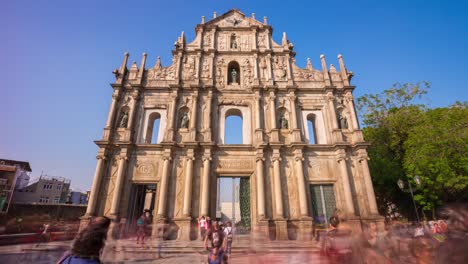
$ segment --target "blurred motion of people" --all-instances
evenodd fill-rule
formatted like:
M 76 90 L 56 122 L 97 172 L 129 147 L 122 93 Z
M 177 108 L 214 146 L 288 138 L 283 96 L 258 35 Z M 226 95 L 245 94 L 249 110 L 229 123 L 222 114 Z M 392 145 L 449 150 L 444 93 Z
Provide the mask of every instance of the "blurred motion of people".
M 136 244 L 142 243 L 140 244 L 144 245 L 145 243 L 145 238 L 148 231 L 148 226 L 150 223 L 151 219 L 151 215 L 149 210 L 144 210 L 143 214 L 137 219 L 137 235 Z
M 350 230 L 346 230 L 339 228 L 340 221 L 337 216 L 332 216 L 329 220 L 329 227 L 328 231 L 324 237 L 322 241 L 322 246 L 321 251 L 323 256 L 324 256 L 332 263 L 356 263 L 356 260 L 353 254 L 353 241 Z
M 444 242 L 439 244 L 438 248 L 436 250 L 435 259 L 434 263 L 439 264 L 448 263 L 453 264 L 464 263 L 468 263 L 468 204 L 464 203 L 465 204 L 454 204 L 446 207 L 442 210 L 441 214 L 448 219 L 446 238 Z
M 38 244 L 37 242 L 36 247 L 38 247 L 41 243 L 45 243 L 49 242 L 50 238 L 50 233 L 49 229 L 50 225 L 48 222 L 47 224 L 43 224 L 43 226 L 39 233 Z
M 103 249 L 105 245 L 105 242 L 110 223 L 110 219 L 106 217 L 99 217 L 92 220 L 92 222 L 77 235 L 70 250 L 64 253 L 63 257 L 56 264 L 97 264 L 101 263 L 100 258 Z

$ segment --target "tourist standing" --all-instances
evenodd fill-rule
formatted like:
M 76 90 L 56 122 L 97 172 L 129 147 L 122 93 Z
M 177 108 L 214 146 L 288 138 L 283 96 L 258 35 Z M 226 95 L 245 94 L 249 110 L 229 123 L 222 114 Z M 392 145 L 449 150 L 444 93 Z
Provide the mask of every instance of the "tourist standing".
M 229 221 L 228 221 L 224 229 L 224 234 L 226 241 L 226 252 L 230 258 L 232 251 L 233 233 L 232 223 Z
M 205 239 L 206 230 L 206 226 L 207 222 L 205 216 L 201 216 L 198 220 L 199 231 L 200 237 L 202 241 Z
M 208 249 L 208 242 L 210 239 L 211 243 L 211 247 L 214 248 L 219 248 L 223 247 L 225 242 L 224 240 L 224 236 L 223 232 L 216 221 L 214 221 L 210 230 L 208 230 L 207 234 L 205 237 L 204 243 L 205 249 Z

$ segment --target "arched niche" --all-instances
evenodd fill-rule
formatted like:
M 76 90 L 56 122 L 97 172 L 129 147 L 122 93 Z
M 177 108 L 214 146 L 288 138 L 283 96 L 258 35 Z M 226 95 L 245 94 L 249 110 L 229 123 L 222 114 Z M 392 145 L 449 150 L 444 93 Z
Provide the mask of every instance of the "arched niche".
M 235 61 L 231 61 L 228 65 L 228 85 L 236 84 L 240 84 L 241 82 L 240 68 L 239 63 Z
M 161 143 L 164 137 L 164 132 L 166 131 L 167 119 L 167 109 L 145 109 L 142 127 L 140 134 L 139 142 L 146 144 L 157 144 Z M 159 126 L 155 126 L 155 122 L 159 122 Z M 153 135 L 157 134 L 156 139 Z
M 325 124 L 322 112 L 321 110 L 303 110 L 302 113 L 304 135 L 306 136 L 308 142 L 314 142 L 314 141 L 310 139 L 315 139 L 315 145 L 316 144 L 327 144 L 328 138 L 327 140 L 327 135 L 325 129 Z M 315 131 L 309 131 L 309 126 L 311 123 L 307 123 L 312 121 L 312 125 Z
M 219 121 L 218 140 L 218 144 L 225 144 L 226 124 L 226 118 L 230 116 L 238 116 L 242 118 L 242 144 L 251 144 L 251 127 L 252 129 L 251 120 L 251 115 L 250 110 L 248 106 L 240 106 L 224 105 L 219 106 Z

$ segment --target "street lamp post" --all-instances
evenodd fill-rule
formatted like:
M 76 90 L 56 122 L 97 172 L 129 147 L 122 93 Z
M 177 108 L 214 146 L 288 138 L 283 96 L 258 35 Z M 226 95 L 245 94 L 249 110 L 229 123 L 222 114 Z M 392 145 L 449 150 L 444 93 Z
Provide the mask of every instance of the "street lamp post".
M 405 183 L 403 180 L 399 179 L 397 182 L 398 187 L 403 191 L 407 192 L 408 191 L 410 192 L 412 198 L 413 204 L 417 219 L 418 223 L 420 222 L 419 214 L 418 212 L 414 198 L 413 189 L 410 181 L 408 181 L 408 183 L 409 189 L 407 190 L 405 190 Z M 419 176 L 417 174 L 414 178 L 415 181 L 418 187 L 421 183 L 421 180 Z

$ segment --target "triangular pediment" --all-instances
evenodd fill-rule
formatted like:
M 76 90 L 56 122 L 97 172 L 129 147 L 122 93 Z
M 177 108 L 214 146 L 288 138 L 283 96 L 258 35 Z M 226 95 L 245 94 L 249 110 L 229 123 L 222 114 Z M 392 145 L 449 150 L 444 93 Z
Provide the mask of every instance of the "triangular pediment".
M 259 26 L 263 24 L 253 18 L 247 17 L 240 11 L 237 9 L 232 9 L 227 12 L 207 22 L 206 25 L 215 25 L 221 27 L 250 27 L 251 25 L 255 25 Z

